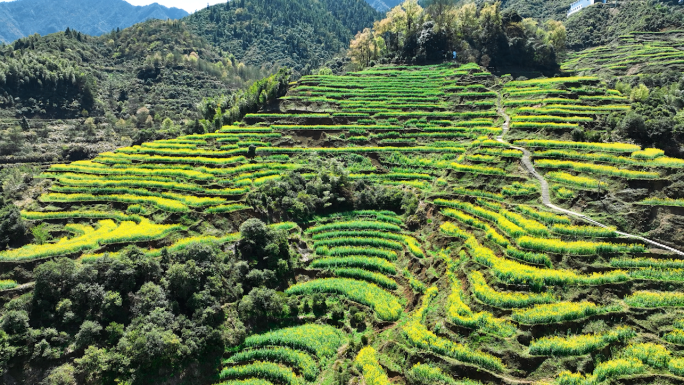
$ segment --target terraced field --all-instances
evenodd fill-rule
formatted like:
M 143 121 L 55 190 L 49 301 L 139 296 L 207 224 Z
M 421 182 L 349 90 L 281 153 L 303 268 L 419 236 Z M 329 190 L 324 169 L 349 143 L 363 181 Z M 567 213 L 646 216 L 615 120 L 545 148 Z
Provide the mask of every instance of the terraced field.
M 684 165 L 684 160 L 666 157 L 661 150 L 608 141 L 578 142 L 567 140 L 573 130 L 591 130 L 595 122 L 610 113 L 623 114 L 631 108 L 625 97 L 593 77 L 537 79 L 505 82 L 473 66 L 377 67 L 343 76 L 308 76 L 295 83 L 278 110 L 246 115 L 244 122 L 212 133 L 189 135 L 101 154 L 96 159 L 49 167 L 43 174 L 53 185 L 23 218 L 62 229 L 60 241 L 0 252 L 0 261 L 8 272 L 17 265 L 68 255 L 85 265 L 105 256 L 114 257 L 131 243 L 145 248 L 147 258 L 162 258 L 165 253 L 196 243 L 214 241 L 228 250 L 240 237 L 237 228 L 248 217 L 273 218 L 270 212 L 260 212 L 245 199 L 246 194 L 295 172 L 305 179 L 315 177 L 314 157 L 340 159 L 351 182 L 396 186 L 418 195 L 420 217 L 379 210 L 327 212 L 310 221 L 272 223 L 289 232 L 289 242 L 300 250 L 304 266 L 282 296 L 304 300 L 320 293 L 326 302 L 343 305 L 343 315 L 320 315 L 313 308 L 267 332 L 247 336 L 244 342 L 226 352 L 216 375 L 217 385 L 340 384 L 361 376 L 365 384 L 411 383 L 426 384 L 528 383 L 593 384 L 631 377 L 634 383 L 683 382 L 684 304 L 684 263 L 677 252 L 683 245 L 667 244 L 667 250 L 628 235 L 640 235 L 628 221 L 649 220 L 649 212 L 666 209 L 676 216 L 683 202 L 664 199 L 658 192 Z M 587 203 L 635 186 L 648 186 L 649 196 L 636 200 L 621 197 L 624 211 L 611 214 Z M 525 158 L 549 185 L 551 206 L 544 205 L 542 184 L 522 163 Z M 16 278 L 0 282 L 0 288 L 11 293 L 31 285 Z M 572 214 L 584 208 L 602 227 Z M 202 226 L 218 218 L 225 222 L 223 228 Z
M 621 36 L 610 45 L 592 48 L 582 51 L 571 53 L 567 61 L 563 63 L 562 70 L 567 71 L 594 74 L 599 72 L 617 76 L 626 75 L 630 76 L 639 73 L 656 73 L 667 70 L 681 71 L 684 66 L 684 32 L 679 30 L 658 32 L 634 32 Z

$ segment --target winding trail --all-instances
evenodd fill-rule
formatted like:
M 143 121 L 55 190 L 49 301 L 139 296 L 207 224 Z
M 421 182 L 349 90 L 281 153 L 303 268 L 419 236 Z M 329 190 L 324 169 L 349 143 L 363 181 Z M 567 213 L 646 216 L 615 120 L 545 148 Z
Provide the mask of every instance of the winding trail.
M 498 95 L 497 102 L 497 108 L 498 114 L 504 118 L 503 129 L 501 135 L 497 136 L 496 140 L 507 145 L 511 148 L 519 150 L 523 152 L 522 162 L 527 171 L 539 181 L 541 185 L 541 191 L 542 203 L 551 209 L 583 220 L 596 226 L 607 228 L 611 227 L 594 220 L 583 214 L 568 210 L 555 205 L 551 201 L 548 183 L 543 176 L 536 171 L 531 158 L 532 156 L 531 152 L 525 148 L 512 145 L 505 141 L 504 137 L 509 130 L 511 117 L 505 111 L 502 104 L 502 96 L 500 92 L 496 91 Z M 667 250 L 680 256 L 684 256 L 684 252 L 674 248 L 654 241 L 641 236 L 631 234 L 619 231 L 615 231 L 619 235 L 628 238 L 636 239 L 644 242 L 656 247 Z

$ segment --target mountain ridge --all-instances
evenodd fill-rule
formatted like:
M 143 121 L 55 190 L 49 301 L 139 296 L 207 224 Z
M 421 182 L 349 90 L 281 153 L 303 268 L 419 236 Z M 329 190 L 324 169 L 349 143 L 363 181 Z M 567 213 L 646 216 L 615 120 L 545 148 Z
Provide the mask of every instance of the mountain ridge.
M 52 0 L 19 0 L 0 4 L 0 42 L 9 43 L 21 38 L 37 33 L 43 35 L 63 31 L 68 27 L 89 35 L 98 36 L 118 28 L 122 29 L 150 19 L 179 19 L 189 15 L 186 11 L 176 8 L 168 8 L 155 3 L 145 6 L 135 6 L 123 0 L 63 0 L 59 2 Z
M 357 32 L 372 26 L 373 22 L 381 18 L 382 14 L 374 9 L 364 0 L 322 0 L 318 1 L 298 0 L 234 0 L 227 3 L 215 5 L 198 11 L 183 19 L 193 31 L 222 50 L 234 54 L 237 59 L 247 64 L 257 66 L 279 66 L 292 68 L 297 72 L 306 73 L 323 65 L 340 51 L 348 48 L 349 43 Z

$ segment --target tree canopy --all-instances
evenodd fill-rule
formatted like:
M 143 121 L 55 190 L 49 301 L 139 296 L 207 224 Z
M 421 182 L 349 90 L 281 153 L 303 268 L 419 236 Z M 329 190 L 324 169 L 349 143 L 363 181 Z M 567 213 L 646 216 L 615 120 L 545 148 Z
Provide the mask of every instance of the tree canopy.
M 557 61 L 565 52 L 566 33 L 565 26 L 560 22 L 551 20 L 541 25 L 535 19 L 523 19 L 514 11 L 502 12 L 500 3 L 486 3 L 480 6 L 470 3 L 458 6 L 451 0 L 433 0 L 426 3 L 427 7 L 423 8 L 416 0 L 408 0 L 391 10 L 384 19 L 375 22 L 373 28 L 367 28 L 357 34 L 350 44 L 349 55 L 358 66 L 367 67 L 373 62 L 416 63 L 436 62 L 454 59 L 452 52 L 456 52 L 459 61 L 476 62 L 485 66 L 503 67 L 512 66 L 523 66 L 546 70 L 557 69 Z

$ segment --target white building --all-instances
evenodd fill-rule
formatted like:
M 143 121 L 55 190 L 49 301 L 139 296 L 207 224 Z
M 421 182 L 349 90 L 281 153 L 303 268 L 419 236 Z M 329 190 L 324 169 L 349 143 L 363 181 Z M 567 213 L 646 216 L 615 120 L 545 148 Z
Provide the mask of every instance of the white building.
M 573 14 L 587 7 L 594 5 L 597 1 L 597 0 L 579 0 L 571 5 L 569 10 L 567 14 L 568 17 Z M 606 0 L 598 0 L 600 2 L 606 3 Z

